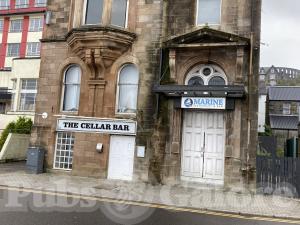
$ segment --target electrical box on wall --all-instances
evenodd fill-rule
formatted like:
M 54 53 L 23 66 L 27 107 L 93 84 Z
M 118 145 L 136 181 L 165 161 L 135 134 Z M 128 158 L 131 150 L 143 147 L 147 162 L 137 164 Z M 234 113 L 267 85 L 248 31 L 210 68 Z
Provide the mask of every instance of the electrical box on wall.
M 96 150 L 98 153 L 102 153 L 103 151 L 103 144 L 102 143 L 98 143 L 96 146 Z
M 145 158 L 145 146 L 137 146 L 137 157 L 140 158 Z

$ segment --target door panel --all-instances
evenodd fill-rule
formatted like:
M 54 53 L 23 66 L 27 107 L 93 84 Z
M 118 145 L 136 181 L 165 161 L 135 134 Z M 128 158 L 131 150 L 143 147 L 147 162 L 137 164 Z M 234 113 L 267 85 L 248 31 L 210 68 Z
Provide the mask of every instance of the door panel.
M 183 144 L 182 167 L 182 176 L 191 177 L 202 177 L 203 171 L 203 148 L 202 150 L 203 142 L 203 137 L 202 139 L 203 133 L 203 112 L 192 113 L 186 112 L 185 115 L 183 133 Z
M 111 136 L 110 143 L 109 161 L 108 174 L 108 179 L 128 180 L 132 180 L 133 174 L 134 157 L 135 143 L 135 137 L 125 136 L 118 136 L 114 135 L 116 136 Z
M 183 127 L 182 172 L 183 177 L 193 178 L 197 178 L 215 180 L 223 180 L 224 168 L 224 157 L 225 135 L 224 112 L 214 112 L 192 111 L 185 111 Z
M 209 122 L 206 128 L 206 143 L 204 157 L 204 173 L 203 177 L 211 179 L 223 179 L 224 163 L 225 132 L 224 125 L 224 116 L 223 112 L 212 112 L 207 115 L 212 119 L 206 120 Z

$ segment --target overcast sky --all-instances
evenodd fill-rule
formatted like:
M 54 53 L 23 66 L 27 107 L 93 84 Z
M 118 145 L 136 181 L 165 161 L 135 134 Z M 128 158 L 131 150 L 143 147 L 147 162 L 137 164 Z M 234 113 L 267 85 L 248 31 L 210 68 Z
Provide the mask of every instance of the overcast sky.
M 263 43 L 261 46 L 261 66 L 270 66 L 272 65 L 300 69 L 300 0 L 263 0 L 262 19 L 262 38 L 261 42 Z

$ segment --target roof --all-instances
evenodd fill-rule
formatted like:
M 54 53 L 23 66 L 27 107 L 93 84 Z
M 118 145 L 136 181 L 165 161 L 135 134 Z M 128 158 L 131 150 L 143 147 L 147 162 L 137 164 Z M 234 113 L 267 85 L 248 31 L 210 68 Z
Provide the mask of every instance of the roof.
M 298 76 L 300 76 L 300 70 L 298 69 L 286 67 L 276 67 L 272 65 L 271 67 L 260 67 L 260 74 L 263 75 L 270 74 L 273 72 L 270 70 L 274 69 L 273 75 L 274 74 L 279 74 L 287 76 L 293 75 Z
M 245 45 L 249 45 L 250 41 L 248 38 L 235 34 L 209 28 L 210 27 L 205 27 L 197 30 L 176 36 L 171 38 L 165 42 L 164 43 L 164 47 L 184 47 L 201 45 L 210 45 L 214 46 L 214 45 L 218 44 L 221 46 Z
M 270 115 L 270 123 L 271 129 L 284 130 L 298 130 L 299 117 L 298 116 L 282 115 Z
M 269 87 L 268 92 L 269 100 L 272 101 L 300 101 L 300 86 L 286 87 L 288 86 L 272 86 L 274 87 Z

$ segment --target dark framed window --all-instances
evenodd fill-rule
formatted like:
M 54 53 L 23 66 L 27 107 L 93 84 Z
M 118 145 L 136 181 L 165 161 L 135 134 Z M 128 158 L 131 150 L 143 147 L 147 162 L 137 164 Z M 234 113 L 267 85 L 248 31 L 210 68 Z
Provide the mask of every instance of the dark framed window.
M 102 19 L 104 4 L 104 0 L 86 0 L 86 5 L 85 20 L 85 24 L 100 24 L 102 23 Z
M 126 27 L 127 19 L 127 13 L 128 1 L 126 0 L 113 0 L 112 4 L 111 17 L 111 24 L 115 26 L 124 27 Z

